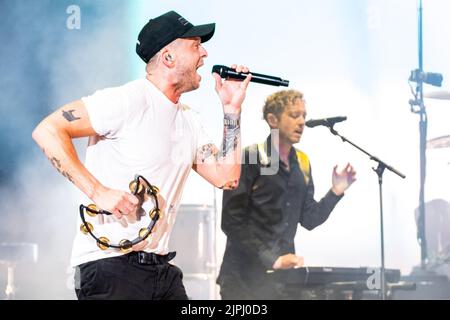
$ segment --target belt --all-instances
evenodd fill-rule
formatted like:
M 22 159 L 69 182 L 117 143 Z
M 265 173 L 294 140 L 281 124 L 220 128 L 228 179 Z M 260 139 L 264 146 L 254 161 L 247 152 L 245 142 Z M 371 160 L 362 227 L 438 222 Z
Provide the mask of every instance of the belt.
M 159 255 L 154 253 L 150 253 L 142 251 L 137 251 L 139 252 L 132 252 L 126 255 L 128 256 L 130 260 L 137 262 L 138 264 L 145 265 L 152 265 L 163 264 L 168 262 L 173 259 L 176 255 L 176 252 L 169 252 L 168 254 L 164 255 Z

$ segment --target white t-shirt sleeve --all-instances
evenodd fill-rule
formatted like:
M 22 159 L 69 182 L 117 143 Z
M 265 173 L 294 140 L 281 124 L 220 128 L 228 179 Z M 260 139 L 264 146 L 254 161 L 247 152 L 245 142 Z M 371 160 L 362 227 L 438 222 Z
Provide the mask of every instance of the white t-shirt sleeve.
M 99 135 L 109 138 L 115 138 L 126 122 L 129 112 L 129 104 L 126 93 L 124 92 L 123 87 L 116 87 L 114 88 L 109 88 L 96 91 L 94 94 L 82 98 L 89 116 L 92 127 Z

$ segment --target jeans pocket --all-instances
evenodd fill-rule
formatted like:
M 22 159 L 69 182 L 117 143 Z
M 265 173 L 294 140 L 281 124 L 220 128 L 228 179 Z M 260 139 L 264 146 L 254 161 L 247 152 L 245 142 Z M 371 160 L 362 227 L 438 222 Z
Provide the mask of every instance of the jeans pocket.
M 97 273 L 97 267 L 98 261 L 92 261 L 83 264 L 79 266 L 80 277 L 79 281 L 80 285 L 80 289 L 82 289 L 91 286 L 95 280 Z
M 80 288 L 77 293 L 78 299 L 107 299 L 111 290 L 109 282 L 105 279 L 102 271 L 102 267 L 103 259 L 100 260 L 92 261 L 84 264 L 80 266 Z

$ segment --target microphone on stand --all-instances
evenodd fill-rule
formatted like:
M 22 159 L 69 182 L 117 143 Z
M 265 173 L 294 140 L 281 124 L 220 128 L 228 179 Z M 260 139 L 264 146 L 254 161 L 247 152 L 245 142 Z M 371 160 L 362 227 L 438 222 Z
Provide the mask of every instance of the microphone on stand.
M 305 125 L 311 128 L 322 125 L 322 126 L 331 127 L 335 125 L 333 124 L 347 120 L 347 117 L 345 116 L 340 116 L 338 117 L 333 117 L 320 119 L 310 120 L 306 121 Z
M 253 82 L 270 85 L 277 86 L 282 86 L 289 87 L 289 80 L 284 80 L 279 77 L 277 77 L 261 74 L 250 72 L 248 73 L 240 72 L 240 73 L 233 69 L 222 65 L 214 65 L 211 72 L 219 74 L 223 78 L 228 78 L 240 80 L 244 80 L 249 73 L 251 73 L 252 77 L 250 81 Z

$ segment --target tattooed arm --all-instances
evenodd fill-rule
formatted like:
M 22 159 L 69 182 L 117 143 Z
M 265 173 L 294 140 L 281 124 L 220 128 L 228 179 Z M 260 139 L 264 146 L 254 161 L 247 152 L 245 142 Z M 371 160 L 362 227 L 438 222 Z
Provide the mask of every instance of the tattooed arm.
M 80 99 L 62 107 L 47 117 L 37 126 L 33 132 L 32 137 L 41 148 L 54 167 L 65 177 L 76 186 L 102 209 L 112 212 L 117 217 L 126 214 L 135 209 L 138 200 L 133 196 L 123 191 L 109 189 L 102 185 L 85 167 L 80 161 L 73 144 L 72 139 L 81 137 L 96 136 L 97 134 L 92 127 L 84 104 Z
M 245 98 L 246 90 L 251 78 L 251 74 L 243 81 L 238 81 L 228 80 L 222 81 L 219 75 L 215 73 L 213 75 L 216 81 L 216 90 L 222 102 L 224 113 L 223 142 L 220 149 L 211 144 L 206 145 L 197 150 L 196 160 L 193 169 L 208 181 L 217 187 L 225 189 L 233 189 L 237 187 L 240 175 L 241 166 L 241 149 L 240 120 L 241 106 Z M 238 72 L 248 72 L 248 69 L 242 66 L 231 66 Z
M 224 114 L 223 140 L 221 148 L 219 150 L 214 144 L 208 144 L 197 150 L 196 162 L 193 168 L 208 181 L 217 187 L 225 189 L 233 189 L 237 187 L 240 174 L 240 159 L 241 155 L 240 130 L 240 114 Z

